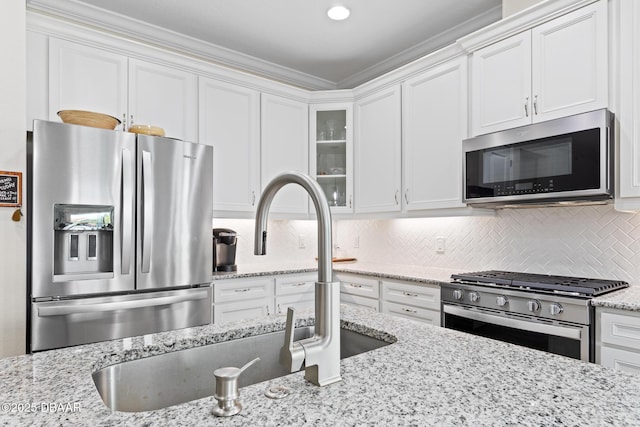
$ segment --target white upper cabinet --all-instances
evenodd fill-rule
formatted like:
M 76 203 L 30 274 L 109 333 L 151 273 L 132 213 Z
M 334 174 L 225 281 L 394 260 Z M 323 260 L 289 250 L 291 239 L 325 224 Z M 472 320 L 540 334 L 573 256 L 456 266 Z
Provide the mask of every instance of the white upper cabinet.
M 474 52 L 472 58 L 472 129 L 474 135 L 482 134 L 607 107 L 608 103 L 608 58 L 607 1 L 600 1 Z
M 127 126 L 134 124 L 154 125 L 164 129 L 166 136 L 193 142 L 197 141 L 197 78 L 195 74 L 169 67 L 135 59 L 129 59 L 129 119 Z
M 621 210 L 640 211 L 640 1 L 626 1 L 620 3 L 620 43 L 619 48 L 620 104 L 616 116 L 619 126 L 618 131 L 619 145 L 619 181 L 618 186 L 619 196 L 616 200 L 616 207 Z
M 311 105 L 309 113 L 310 125 L 310 132 L 309 136 L 310 144 L 310 172 L 317 180 L 324 192 L 333 213 L 353 213 L 353 172 L 352 103 L 346 103 L 335 104 L 325 104 Z
M 199 142 L 214 147 L 214 180 L 213 208 L 215 217 L 234 215 L 238 213 L 253 213 L 260 189 L 260 94 L 254 90 L 204 77 L 199 78 Z
M 61 110 L 71 109 L 86 110 L 107 114 L 118 118 L 122 120 L 127 111 L 127 57 L 104 50 L 66 41 L 49 38 L 49 120 L 58 121 L 57 112 Z
M 354 115 L 355 127 L 354 145 L 355 149 L 355 213 L 384 212 L 399 212 L 401 208 L 401 91 L 400 84 L 391 87 L 362 98 L 356 102 Z
M 308 105 L 302 102 L 270 94 L 262 94 L 261 99 L 261 184 L 263 189 L 276 175 L 286 171 L 297 171 L 308 173 Z M 269 212 L 291 215 L 297 217 L 306 217 L 308 210 L 308 195 L 301 186 L 290 184 L 283 188 L 276 194 Z
M 526 32 L 494 44 L 475 52 L 472 57 L 472 74 L 471 78 L 472 94 L 472 119 L 474 135 L 486 133 L 531 123 L 530 105 L 531 89 L 531 41 L 530 32 Z
M 404 202 L 406 211 L 440 208 L 457 208 L 466 206 L 462 203 L 462 141 L 467 134 L 467 57 L 460 57 L 443 64 L 407 81 L 403 85 L 402 101 L 403 139 Z

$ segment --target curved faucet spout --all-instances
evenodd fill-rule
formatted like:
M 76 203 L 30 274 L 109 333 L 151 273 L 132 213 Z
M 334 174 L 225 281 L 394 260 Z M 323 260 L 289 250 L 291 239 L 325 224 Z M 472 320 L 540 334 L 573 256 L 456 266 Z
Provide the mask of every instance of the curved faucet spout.
M 275 195 L 283 186 L 293 183 L 302 186 L 312 199 L 317 214 L 318 232 L 318 280 L 315 285 L 315 336 L 293 343 L 294 317 L 293 309 L 289 306 L 287 318 L 285 344 L 280 353 L 280 362 L 292 371 L 299 369 L 305 362 L 305 378 L 316 385 L 324 386 L 341 380 L 340 367 L 340 282 L 333 282 L 332 265 L 332 231 L 331 214 L 328 202 L 320 185 L 311 177 L 300 172 L 293 171 L 283 173 L 275 177 L 266 187 L 258 203 L 256 217 L 254 254 L 259 255 L 266 255 L 267 221 L 268 211 Z
M 327 199 L 320 185 L 308 175 L 297 171 L 290 171 L 277 175 L 265 188 L 257 206 L 254 242 L 254 255 L 266 255 L 267 223 L 269 209 L 272 201 L 277 192 L 284 186 L 288 184 L 297 184 L 303 187 L 312 199 L 316 212 L 318 224 L 318 282 L 332 282 L 332 228 L 331 213 Z

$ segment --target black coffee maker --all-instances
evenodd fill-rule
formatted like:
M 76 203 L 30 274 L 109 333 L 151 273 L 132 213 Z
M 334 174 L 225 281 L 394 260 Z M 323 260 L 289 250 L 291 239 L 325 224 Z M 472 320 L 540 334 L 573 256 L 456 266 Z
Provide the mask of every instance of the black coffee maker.
M 237 271 L 237 265 L 235 264 L 237 237 L 236 232 L 233 230 L 221 228 L 213 228 L 213 272 L 232 272 Z

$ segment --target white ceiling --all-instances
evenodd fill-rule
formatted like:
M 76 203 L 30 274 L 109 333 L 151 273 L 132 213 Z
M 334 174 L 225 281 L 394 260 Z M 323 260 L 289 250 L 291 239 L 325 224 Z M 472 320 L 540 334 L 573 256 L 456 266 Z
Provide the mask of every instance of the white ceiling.
M 311 89 L 351 88 L 454 41 L 458 38 L 501 18 L 502 0 L 180 0 L 29 0 L 29 4 L 47 4 L 67 10 L 75 4 L 75 19 L 82 20 L 82 8 L 93 10 L 91 23 L 95 25 L 97 16 L 123 15 L 134 20 L 121 20 L 133 24 L 142 22 L 188 36 L 211 45 L 236 68 L 245 68 L 255 73 L 265 69 L 264 75 Z M 333 4 L 342 4 L 351 9 L 351 17 L 344 21 L 331 21 L 325 13 Z

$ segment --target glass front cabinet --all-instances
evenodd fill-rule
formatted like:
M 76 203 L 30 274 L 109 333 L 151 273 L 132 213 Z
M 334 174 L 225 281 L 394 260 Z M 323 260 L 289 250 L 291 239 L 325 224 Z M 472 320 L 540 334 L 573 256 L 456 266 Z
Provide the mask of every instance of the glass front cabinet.
M 319 104 L 310 106 L 310 139 L 311 143 L 310 156 L 310 171 L 323 189 L 333 213 L 353 213 L 353 146 L 352 117 L 352 103 L 342 104 Z

